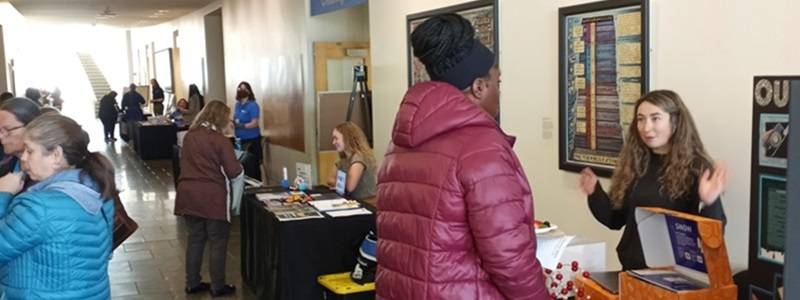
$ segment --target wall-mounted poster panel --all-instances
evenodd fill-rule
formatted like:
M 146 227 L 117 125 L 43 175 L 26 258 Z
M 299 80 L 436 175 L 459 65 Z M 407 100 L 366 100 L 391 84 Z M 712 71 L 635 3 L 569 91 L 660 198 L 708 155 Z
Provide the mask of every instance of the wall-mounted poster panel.
M 648 0 L 612 0 L 559 8 L 559 169 L 576 172 L 588 166 L 598 175 L 610 176 L 624 144 L 624 136 L 634 117 L 635 102 L 648 90 Z
M 783 292 L 783 273 L 787 258 L 786 252 L 787 246 L 790 199 L 787 187 L 787 169 L 790 153 L 789 148 L 791 127 L 789 109 L 793 103 L 800 103 L 800 77 L 776 76 L 756 76 L 753 81 L 752 89 L 753 108 L 751 162 L 751 208 L 750 221 L 749 264 L 750 289 L 753 297 L 774 297 L 779 300 Z

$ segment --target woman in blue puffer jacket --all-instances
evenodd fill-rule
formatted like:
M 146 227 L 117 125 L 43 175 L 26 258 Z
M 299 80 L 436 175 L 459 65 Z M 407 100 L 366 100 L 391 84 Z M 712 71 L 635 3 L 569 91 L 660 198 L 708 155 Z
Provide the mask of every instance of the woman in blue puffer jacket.
M 118 193 L 114 181 L 114 170 L 108 159 L 96 152 L 90 153 L 87 148 L 89 137 L 74 120 L 60 115 L 42 115 L 26 126 L 27 131 L 23 140 L 25 148 L 21 158 L 22 168 L 31 179 L 39 182 L 19 195 L 14 196 L 22 189 L 25 174 L 17 172 L 0 178 L 0 271 L 0 299 L 88 299 L 110 299 L 110 289 L 107 271 L 112 242 L 112 230 L 114 215 L 113 198 Z

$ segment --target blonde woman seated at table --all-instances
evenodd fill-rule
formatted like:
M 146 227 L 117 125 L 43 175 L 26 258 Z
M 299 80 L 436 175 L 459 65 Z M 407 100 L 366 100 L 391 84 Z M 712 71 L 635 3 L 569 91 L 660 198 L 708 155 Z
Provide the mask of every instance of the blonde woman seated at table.
M 334 128 L 332 135 L 333 136 L 332 143 L 339 155 L 339 160 L 335 163 L 336 167 L 331 173 L 328 179 L 328 185 L 332 187 L 336 185 L 338 171 L 345 174 L 345 195 L 349 198 L 361 200 L 370 198 L 376 196 L 376 165 L 374 156 L 364 133 L 358 126 L 351 122 L 346 122 L 338 125 Z

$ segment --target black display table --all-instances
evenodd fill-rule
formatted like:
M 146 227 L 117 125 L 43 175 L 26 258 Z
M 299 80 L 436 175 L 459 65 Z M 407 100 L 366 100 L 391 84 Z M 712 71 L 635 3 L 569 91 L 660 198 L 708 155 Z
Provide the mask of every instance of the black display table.
M 176 143 L 176 139 L 177 128 L 172 124 L 149 124 L 141 122 L 136 122 L 133 129 L 133 143 L 134 149 L 143 160 L 156 159 L 168 159 L 172 158 L 173 151 L 173 147 Z
M 258 299 L 304 300 L 311 299 L 323 299 L 323 289 L 317 282 L 317 277 L 321 275 L 351 271 L 355 265 L 358 248 L 368 231 L 374 228 L 375 215 L 363 215 L 340 218 L 313 219 L 283 222 L 278 221 L 274 214 L 266 210 L 254 195 L 246 193 L 242 199 L 241 214 L 241 269 L 243 282 L 251 288 Z M 272 192 L 280 191 L 280 188 L 270 188 Z

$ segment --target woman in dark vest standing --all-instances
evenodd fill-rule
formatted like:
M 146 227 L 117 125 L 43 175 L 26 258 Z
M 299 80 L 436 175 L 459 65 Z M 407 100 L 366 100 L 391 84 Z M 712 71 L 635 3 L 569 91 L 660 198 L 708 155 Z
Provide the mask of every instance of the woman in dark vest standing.
M 163 115 L 164 109 L 163 103 L 164 99 L 164 91 L 160 86 L 157 80 L 155 79 L 151 79 L 152 93 L 152 99 L 151 101 L 153 105 L 153 115 L 158 116 Z

